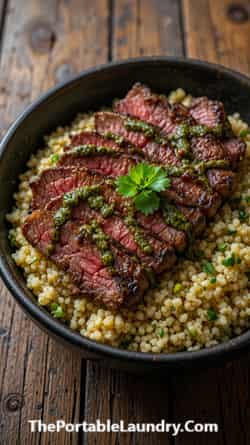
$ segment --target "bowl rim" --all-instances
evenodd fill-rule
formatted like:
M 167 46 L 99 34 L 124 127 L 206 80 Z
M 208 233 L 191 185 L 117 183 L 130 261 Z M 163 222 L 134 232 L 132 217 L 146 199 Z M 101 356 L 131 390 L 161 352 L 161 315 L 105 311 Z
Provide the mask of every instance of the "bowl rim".
M 120 361 L 127 361 L 138 362 L 146 364 L 184 364 L 200 362 L 206 359 L 213 359 L 220 358 L 224 355 L 244 349 L 250 346 L 250 330 L 238 336 L 218 345 L 194 351 L 183 351 L 172 353 L 153 353 L 135 352 L 126 350 L 100 343 L 83 336 L 66 325 L 53 318 L 48 312 L 29 297 L 28 292 L 23 291 L 17 280 L 14 278 L 3 253 L 0 250 L 0 276 L 8 289 L 18 303 L 29 315 L 49 332 L 74 346 L 91 353 L 98 354 L 108 359 L 117 359 Z M 145 57 L 129 58 L 125 60 L 109 62 L 85 70 L 65 81 L 51 88 L 46 92 L 42 94 L 19 114 L 6 133 L 0 144 L 0 160 L 5 152 L 9 143 L 21 124 L 31 115 L 33 111 L 43 104 L 54 95 L 63 93 L 65 89 L 74 87 L 75 83 L 80 82 L 87 76 L 121 66 L 147 64 L 157 64 L 166 63 L 176 65 L 180 65 L 185 64 L 191 67 L 196 67 L 215 72 L 216 71 L 231 77 L 250 86 L 250 78 L 246 75 L 218 64 L 211 63 L 191 58 L 169 56 L 147 56 Z

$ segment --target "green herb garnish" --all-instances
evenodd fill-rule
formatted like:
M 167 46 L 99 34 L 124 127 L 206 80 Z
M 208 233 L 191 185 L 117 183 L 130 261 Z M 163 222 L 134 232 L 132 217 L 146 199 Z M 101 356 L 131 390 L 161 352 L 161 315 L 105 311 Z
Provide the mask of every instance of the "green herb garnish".
M 212 284 L 215 284 L 217 281 L 216 277 L 212 277 L 210 280 L 211 285 Z
M 239 137 L 245 137 L 250 133 L 249 129 L 245 129 L 241 130 L 239 135 L 241 136 Z
M 218 245 L 218 250 L 221 252 L 225 252 L 226 249 L 228 245 L 226 244 L 228 243 L 222 243 Z
M 52 158 L 50 158 L 52 163 L 56 163 L 59 159 L 59 154 L 55 154 L 50 157 Z
M 188 331 L 191 337 L 196 337 L 198 333 L 196 329 L 194 328 L 188 328 Z
M 162 339 L 164 337 L 165 333 L 163 328 L 160 328 L 159 331 L 159 335 Z
M 245 201 L 248 203 L 246 204 L 250 204 L 250 196 L 247 196 L 245 199 Z
M 231 256 L 227 258 L 222 261 L 222 264 L 226 267 L 234 266 L 236 262 L 235 252 L 234 254 L 233 252 Z
M 116 182 L 118 192 L 125 197 L 129 197 L 133 198 L 136 209 L 147 215 L 152 214 L 159 209 L 160 203 L 160 198 L 158 193 L 165 190 L 170 187 L 170 180 L 163 168 L 144 163 L 140 163 L 131 169 L 128 175 L 118 177 Z
M 52 303 L 50 306 L 52 315 L 56 318 L 63 318 L 65 314 L 63 308 L 57 303 Z
M 182 289 L 183 287 L 181 283 L 176 283 L 173 289 L 174 293 L 179 293 Z
M 209 321 L 213 321 L 217 320 L 218 316 L 215 310 L 211 308 L 207 310 L 207 316 Z
M 237 231 L 238 230 L 232 229 L 228 229 L 228 233 L 227 231 L 228 235 L 236 235 Z
M 215 269 L 212 263 L 208 262 L 204 264 L 203 267 L 203 271 L 207 273 L 208 274 L 213 274 L 215 273 Z
M 240 209 L 239 212 L 239 217 L 240 221 L 246 221 L 248 218 L 248 216 L 244 209 Z

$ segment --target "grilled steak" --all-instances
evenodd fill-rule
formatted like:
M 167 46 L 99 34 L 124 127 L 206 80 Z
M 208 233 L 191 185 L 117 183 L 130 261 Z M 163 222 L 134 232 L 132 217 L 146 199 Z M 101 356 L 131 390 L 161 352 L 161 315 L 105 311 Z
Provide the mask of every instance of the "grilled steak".
M 110 177 L 115 177 L 123 175 L 126 175 L 131 168 L 136 165 L 137 160 L 125 154 L 118 156 L 111 156 L 108 154 L 99 155 L 87 156 L 76 155 L 69 152 L 65 152 L 65 154 L 59 159 L 58 165 L 66 167 L 86 168 L 90 171 Z
M 124 138 L 128 142 L 139 148 L 146 158 L 155 163 L 161 163 L 164 165 L 172 165 L 177 166 L 181 165 L 181 162 L 176 155 L 170 144 L 165 145 L 163 146 L 159 144 L 139 131 L 129 131 L 126 127 L 126 118 L 116 113 L 110 112 L 99 112 L 95 114 L 95 127 L 98 133 L 103 135 L 112 134 L 118 135 Z
M 166 98 L 154 94 L 146 87 L 137 83 L 128 93 L 124 99 L 115 103 L 114 107 L 116 111 L 142 119 L 151 124 L 158 126 L 162 133 L 167 136 L 172 134 L 177 128 L 181 120 L 189 125 L 193 125 L 197 122 L 200 124 L 205 124 L 209 127 L 213 127 L 216 125 L 222 125 L 226 122 L 226 117 L 223 105 L 219 102 L 210 101 L 206 98 L 202 98 L 193 104 L 193 114 L 189 120 L 188 115 L 192 114 L 188 109 L 178 104 L 171 107 Z M 242 141 L 240 141 L 241 148 L 236 144 L 235 139 L 233 143 L 235 156 L 230 156 L 231 152 L 227 147 L 228 143 L 221 142 L 214 136 L 210 134 L 200 137 L 193 137 L 191 143 L 191 151 L 194 158 L 205 161 L 209 160 L 228 159 L 231 163 L 231 168 L 235 168 L 236 158 L 240 161 L 242 150 Z M 214 175 L 214 168 L 208 175 L 210 186 L 224 197 L 229 195 L 232 189 L 232 179 L 233 175 L 229 172 L 227 178 L 224 170 L 221 174 L 217 171 Z M 159 120 L 159 116 L 165 116 L 163 120 Z M 194 114 L 197 114 L 197 121 L 194 120 Z
M 59 166 L 69 166 L 82 169 L 82 168 L 86 168 L 91 171 L 99 174 L 115 178 L 115 177 L 127 174 L 131 168 L 141 161 L 140 157 L 127 154 L 118 154 L 114 151 L 112 157 L 110 153 L 104 153 L 100 155 L 93 154 L 92 156 L 84 155 L 84 153 L 73 153 L 68 146 L 67 150 L 59 161 Z M 211 193 L 199 180 L 195 180 L 189 176 L 185 177 L 173 177 L 171 181 L 171 187 L 163 193 L 173 201 L 181 205 L 187 205 L 191 207 L 199 207 L 204 214 L 212 217 L 216 212 L 220 204 L 220 196 L 216 193 Z
M 210 100 L 206 97 L 202 97 L 200 98 L 194 99 L 191 107 L 190 112 L 193 118 L 199 123 L 207 126 L 213 128 L 220 125 L 224 125 L 226 122 L 226 115 L 223 104 L 220 101 Z M 222 141 L 222 145 L 224 152 L 224 157 L 230 161 L 231 166 L 233 169 L 237 168 L 238 163 L 244 158 L 246 147 L 244 141 L 239 138 L 230 136 L 223 140 Z M 219 149 L 217 154 L 219 157 Z
M 179 104 L 175 104 L 172 108 L 165 97 L 152 93 L 149 88 L 139 83 L 136 83 L 123 100 L 116 101 L 114 104 L 114 109 L 116 112 L 133 116 L 147 122 L 160 128 L 164 135 L 169 135 L 173 134 L 179 124 L 184 122 L 191 124 L 193 120 L 188 110 L 183 106 Z
M 115 274 L 111 273 L 108 267 L 103 265 L 99 251 L 93 243 L 89 239 L 79 238 L 79 225 L 75 222 L 67 222 L 62 228 L 60 236 L 60 240 L 56 243 L 54 251 L 50 254 L 50 259 L 55 262 L 58 266 L 69 273 L 81 292 L 93 297 L 96 301 L 104 304 L 112 309 L 117 309 L 121 304 L 130 305 L 138 301 L 148 287 L 149 283 L 146 275 L 140 264 L 136 262 L 129 256 L 120 249 L 111 244 L 110 247 L 115 260 L 114 266 Z M 51 212 L 41 211 L 35 211 L 32 215 L 28 217 L 23 227 L 23 232 L 26 238 L 30 243 L 41 251 L 44 255 L 48 256 L 48 249 L 51 244 L 53 236 L 53 216 Z
M 146 242 L 151 249 L 152 250 L 148 253 L 142 248 L 137 240 L 137 235 L 134 231 L 134 227 L 124 221 L 126 220 L 119 216 L 113 215 L 104 219 L 99 212 L 90 209 L 84 202 L 74 209 L 72 216 L 74 221 L 75 217 L 77 221 L 85 221 L 87 216 L 87 221 L 96 220 L 106 235 L 112 240 L 113 240 L 125 249 L 130 255 L 136 255 L 147 269 L 152 269 L 156 273 L 160 273 L 165 270 L 170 268 L 175 263 L 175 256 L 172 248 L 167 243 L 154 238 L 147 230 L 140 228 L 139 231 L 140 235 Z
M 193 118 L 198 122 L 209 127 L 214 127 L 218 125 L 224 125 L 226 118 L 226 114 L 224 109 L 224 105 L 220 102 L 215 100 L 210 100 L 206 97 L 201 97 L 193 99 L 192 104 L 190 108 L 190 113 Z
M 33 198 L 32 201 L 32 209 L 43 209 L 55 198 L 62 195 L 67 192 L 83 186 L 87 186 L 97 184 L 101 182 L 101 178 L 99 176 L 88 174 L 86 170 L 82 169 L 82 170 L 71 167 L 61 167 L 57 168 L 50 168 L 43 171 L 37 178 L 33 179 L 30 183 Z
M 243 160 L 245 156 L 246 149 L 246 145 L 244 141 L 239 138 L 237 138 L 233 137 L 228 139 L 224 140 L 223 145 L 225 151 L 226 157 L 230 162 L 230 163 L 233 169 L 237 168 L 239 162 Z
M 31 184 L 33 196 L 32 205 L 33 213 L 27 218 L 22 230 L 28 241 L 61 268 L 69 273 L 80 292 L 92 296 L 95 301 L 102 303 L 112 309 L 131 305 L 138 301 L 150 285 L 152 274 L 158 274 L 172 267 L 176 260 L 175 252 L 180 252 L 186 247 L 190 231 L 193 235 L 203 232 L 206 220 L 215 214 L 223 198 L 229 195 L 234 183 L 235 171 L 245 154 L 245 143 L 240 139 L 232 136 L 232 132 L 222 103 L 204 97 L 194 100 L 190 109 L 178 104 L 170 105 L 166 97 L 152 93 L 149 88 L 136 83 L 124 99 L 114 102 L 114 112 L 103 111 L 95 113 L 95 131 L 84 131 L 71 137 L 55 168 L 46 169 Z M 170 186 L 160 193 L 161 209 L 147 216 L 137 210 L 131 198 L 124 198 L 116 190 L 116 178 L 130 173 L 131 168 L 142 162 L 147 162 L 164 167 L 170 178 Z
M 131 205 L 131 201 L 122 199 L 122 198 L 111 185 L 106 184 L 102 176 L 91 174 L 85 170 L 79 170 L 69 167 L 61 167 L 57 168 L 49 169 L 43 171 L 36 181 L 32 181 L 31 186 L 33 194 L 33 198 L 32 209 L 53 209 L 58 206 L 58 201 L 61 205 L 64 194 L 80 187 L 100 184 L 100 193 L 109 204 L 113 204 L 116 212 L 124 216 L 127 210 L 127 203 Z M 152 216 L 146 216 L 139 212 L 136 212 L 136 218 L 139 224 L 159 239 L 165 241 L 178 251 L 183 250 L 186 244 L 186 238 L 185 233 L 172 227 L 165 222 L 163 216 L 158 212 Z M 61 181 L 64 183 L 62 188 Z

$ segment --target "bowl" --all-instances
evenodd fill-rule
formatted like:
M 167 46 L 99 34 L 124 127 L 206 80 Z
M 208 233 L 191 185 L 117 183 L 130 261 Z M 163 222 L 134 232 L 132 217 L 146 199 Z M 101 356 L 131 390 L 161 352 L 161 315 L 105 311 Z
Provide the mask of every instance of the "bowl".
M 140 373 L 148 372 L 190 370 L 214 364 L 237 356 L 250 347 L 250 331 L 220 345 L 194 352 L 180 352 L 172 354 L 154 354 L 131 352 L 101 344 L 83 337 L 55 319 L 44 309 L 38 306 L 32 293 L 28 290 L 21 272 L 13 261 L 8 240 L 8 227 L 5 216 L 12 206 L 12 196 L 17 186 L 19 174 L 25 170 L 25 165 L 31 154 L 35 152 L 42 143 L 43 137 L 59 125 L 64 125 L 70 122 L 77 113 L 97 108 L 110 103 L 113 98 L 124 96 L 134 82 L 138 81 L 148 84 L 154 90 L 163 93 L 181 87 L 195 96 L 206 95 L 212 98 L 222 100 L 228 113 L 238 111 L 244 120 L 250 122 L 250 109 L 249 105 L 250 89 L 250 79 L 243 75 L 220 66 L 189 59 L 164 57 L 151 57 L 126 60 L 104 65 L 85 71 L 73 79 L 52 89 L 38 99 L 21 114 L 10 128 L 1 143 L 0 152 L 0 273 L 10 292 L 22 308 L 40 327 L 72 349 L 77 349 L 84 357 L 101 361 L 102 365 Z

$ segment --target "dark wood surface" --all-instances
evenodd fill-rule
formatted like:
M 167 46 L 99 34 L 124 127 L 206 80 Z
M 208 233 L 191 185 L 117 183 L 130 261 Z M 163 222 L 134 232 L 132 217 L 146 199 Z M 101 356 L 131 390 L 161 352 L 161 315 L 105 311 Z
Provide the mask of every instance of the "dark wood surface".
M 200 375 L 171 377 L 167 376 L 160 380 L 153 377 L 137 377 L 102 368 L 64 349 L 45 335 L 22 313 L 4 287 L 0 285 L 1 294 L 0 305 L 0 445 L 7 445 L 77 445 L 161 445 L 208 445 L 247 445 L 250 440 L 250 354 L 221 368 L 203 371 Z M 237 1 L 221 0 L 105 0 L 0 0 L 0 129 L 2 134 L 20 111 L 41 93 L 53 85 L 88 67 L 110 60 L 140 55 L 184 55 L 224 64 L 250 74 L 250 2 L 246 0 Z M 40 418 L 48 423 L 61 418 L 68 422 L 104 420 L 109 418 L 113 421 L 159 421 L 163 418 L 170 422 L 190 419 L 219 423 L 219 434 L 182 434 L 175 438 L 165 434 L 106 433 L 102 434 L 31 433 L 27 420 Z

